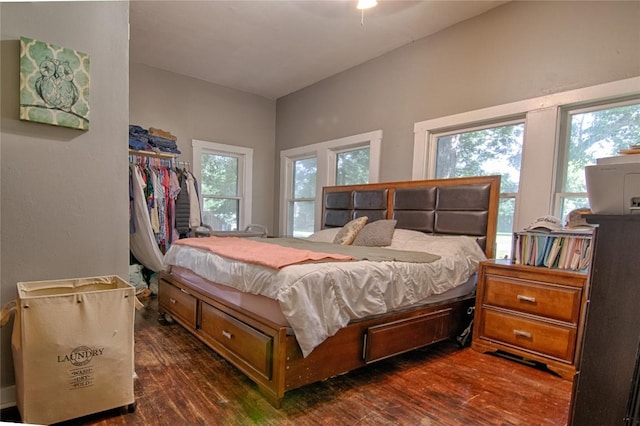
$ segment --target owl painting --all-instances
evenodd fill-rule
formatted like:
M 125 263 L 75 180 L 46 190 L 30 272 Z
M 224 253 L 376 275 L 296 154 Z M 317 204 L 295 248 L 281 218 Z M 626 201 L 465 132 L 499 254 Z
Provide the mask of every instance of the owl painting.
M 56 59 L 46 58 L 39 66 L 41 76 L 35 82 L 36 91 L 42 99 L 48 106 L 68 112 L 78 99 L 78 90 L 73 80 L 73 73 L 68 62 L 62 62 Z
M 21 37 L 20 75 L 21 79 L 20 94 L 20 118 L 24 120 L 84 130 L 88 130 L 89 122 L 89 104 L 90 58 L 87 54 L 74 50 L 32 39 Z

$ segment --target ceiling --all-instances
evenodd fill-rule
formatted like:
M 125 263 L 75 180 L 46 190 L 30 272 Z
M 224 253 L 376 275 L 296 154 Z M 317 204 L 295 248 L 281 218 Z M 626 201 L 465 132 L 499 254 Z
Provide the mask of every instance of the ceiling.
M 422 1 L 379 0 L 378 6 L 364 11 L 364 16 L 356 7 L 356 0 L 315 0 L 287 1 L 283 0 L 185 1 L 131 0 L 130 5 L 130 61 L 136 62 L 273 99 L 289 94 L 328 77 L 479 14 L 506 2 L 502 1 L 474 0 Z

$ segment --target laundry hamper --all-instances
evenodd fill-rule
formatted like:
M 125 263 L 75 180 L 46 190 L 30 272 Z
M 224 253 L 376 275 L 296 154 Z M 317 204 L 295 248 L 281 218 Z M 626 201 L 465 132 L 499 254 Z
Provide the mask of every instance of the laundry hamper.
M 12 339 L 12 347 L 16 377 L 17 405 L 24 423 L 49 424 L 119 407 L 127 407 L 131 413 L 135 408 L 133 385 L 134 375 L 134 287 L 117 276 L 96 277 L 47 281 L 21 282 L 17 284 L 18 295 Z

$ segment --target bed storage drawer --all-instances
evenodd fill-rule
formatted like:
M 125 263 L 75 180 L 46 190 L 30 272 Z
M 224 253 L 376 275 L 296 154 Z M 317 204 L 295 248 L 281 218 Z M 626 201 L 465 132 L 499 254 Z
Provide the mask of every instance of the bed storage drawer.
M 418 316 L 376 326 L 369 327 L 366 332 L 365 350 L 364 357 L 367 363 L 372 362 L 414 349 L 424 346 L 437 341 L 447 338 L 449 330 L 447 326 L 450 322 L 451 309 L 445 309 Z
M 204 333 L 209 339 L 213 339 L 216 343 L 237 356 L 244 363 L 264 377 L 270 380 L 272 373 L 272 358 L 273 338 L 255 329 L 209 304 L 202 302 L 201 307 L 201 319 L 199 332 Z
M 482 323 L 483 336 L 488 339 L 494 340 L 523 349 L 566 361 L 571 362 L 574 356 L 574 344 L 576 331 L 575 327 L 564 326 L 513 315 L 485 308 L 481 319 Z
M 158 301 L 160 308 L 164 310 L 184 325 L 193 329 L 196 327 L 196 322 L 197 302 L 199 301 L 186 290 L 177 287 L 163 280 L 159 280 L 159 284 Z
M 532 281 L 526 281 L 495 275 L 487 275 L 485 284 L 484 303 L 490 305 L 502 307 L 522 312 L 577 324 L 579 319 L 581 296 L 581 288 L 562 286 L 554 286 L 547 284 L 538 284 Z

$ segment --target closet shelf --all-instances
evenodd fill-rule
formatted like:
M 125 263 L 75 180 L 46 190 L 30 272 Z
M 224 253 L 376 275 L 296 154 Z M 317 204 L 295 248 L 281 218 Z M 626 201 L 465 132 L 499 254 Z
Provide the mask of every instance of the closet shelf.
M 143 151 L 131 149 L 129 149 L 129 155 L 143 156 L 156 158 L 169 159 L 175 159 L 177 158 L 177 154 L 167 153 L 163 153 L 147 151 Z

